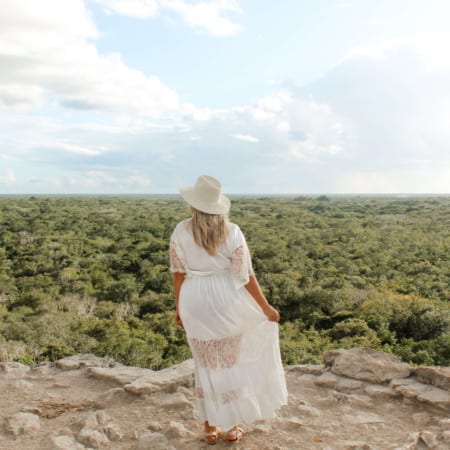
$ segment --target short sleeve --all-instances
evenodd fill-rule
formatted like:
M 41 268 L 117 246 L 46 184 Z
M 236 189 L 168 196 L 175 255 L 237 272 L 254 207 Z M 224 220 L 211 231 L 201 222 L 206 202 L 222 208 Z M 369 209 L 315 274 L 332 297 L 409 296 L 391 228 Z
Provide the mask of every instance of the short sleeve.
M 184 263 L 184 259 L 181 248 L 178 242 L 176 230 L 172 234 L 170 241 L 170 269 L 173 273 L 177 272 L 182 273 L 186 273 L 186 264 Z
M 235 287 L 238 289 L 246 285 L 249 281 L 249 277 L 254 274 L 252 266 L 251 256 L 244 236 L 241 230 L 236 225 L 235 235 L 233 241 L 233 246 L 231 260 L 231 270 Z

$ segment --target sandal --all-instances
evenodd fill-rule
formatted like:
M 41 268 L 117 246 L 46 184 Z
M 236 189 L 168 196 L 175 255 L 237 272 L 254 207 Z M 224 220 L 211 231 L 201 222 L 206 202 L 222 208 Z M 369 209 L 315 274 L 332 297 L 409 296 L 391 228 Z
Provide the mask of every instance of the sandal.
M 206 432 L 205 437 L 205 442 L 208 444 L 212 445 L 216 444 L 219 437 L 220 436 L 223 434 L 220 428 L 217 428 L 213 431 Z
M 226 439 L 231 442 L 236 442 L 240 440 L 243 436 L 244 434 L 244 430 L 240 427 L 236 426 L 227 432 Z

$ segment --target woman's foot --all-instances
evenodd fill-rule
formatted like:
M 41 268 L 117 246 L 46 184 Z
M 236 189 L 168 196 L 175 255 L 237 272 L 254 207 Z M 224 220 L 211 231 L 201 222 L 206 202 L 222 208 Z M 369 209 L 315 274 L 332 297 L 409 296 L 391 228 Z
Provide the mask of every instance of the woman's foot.
M 227 440 L 231 442 L 235 442 L 239 441 L 242 437 L 244 433 L 244 430 L 240 427 L 236 425 L 237 426 L 235 426 L 227 432 L 226 437 Z
M 221 429 L 218 427 L 213 426 L 209 426 L 208 422 L 205 422 L 205 442 L 211 445 L 216 444 L 219 437 L 223 434 Z

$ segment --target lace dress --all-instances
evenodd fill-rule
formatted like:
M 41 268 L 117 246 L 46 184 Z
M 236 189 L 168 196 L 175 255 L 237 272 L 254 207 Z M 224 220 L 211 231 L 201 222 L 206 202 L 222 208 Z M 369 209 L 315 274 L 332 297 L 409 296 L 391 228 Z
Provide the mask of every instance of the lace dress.
M 208 420 L 210 424 L 227 430 L 236 424 L 275 417 L 277 408 L 287 403 L 287 392 L 279 348 L 278 327 L 277 322 L 270 322 L 244 286 L 253 273 L 250 254 L 244 237 L 238 225 L 230 224 L 227 240 L 220 248 L 217 254 L 212 256 L 195 243 L 187 219 L 177 225 L 171 237 L 170 246 L 171 271 L 185 273 L 186 277 L 181 287 L 179 301 L 179 312 L 195 363 L 196 415 L 201 420 Z

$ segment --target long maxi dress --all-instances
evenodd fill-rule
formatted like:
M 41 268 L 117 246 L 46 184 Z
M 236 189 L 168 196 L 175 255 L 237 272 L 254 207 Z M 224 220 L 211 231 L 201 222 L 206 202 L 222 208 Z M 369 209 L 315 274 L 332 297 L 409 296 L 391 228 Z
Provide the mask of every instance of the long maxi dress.
M 248 423 L 257 420 L 274 418 L 278 408 L 287 403 L 287 389 L 280 355 L 278 326 L 276 322 L 269 321 L 245 287 L 253 273 L 250 254 L 243 234 L 236 224 L 230 223 L 227 239 L 215 255 L 209 255 L 205 249 L 195 243 L 190 225 L 190 218 L 178 223 L 171 237 L 170 244 L 171 271 L 186 273 L 179 295 L 179 312 L 194 360 L 196 396 L 196 416 L 201 420 L 208 420 L 210 425 L 228 429 L 239 423 Z

